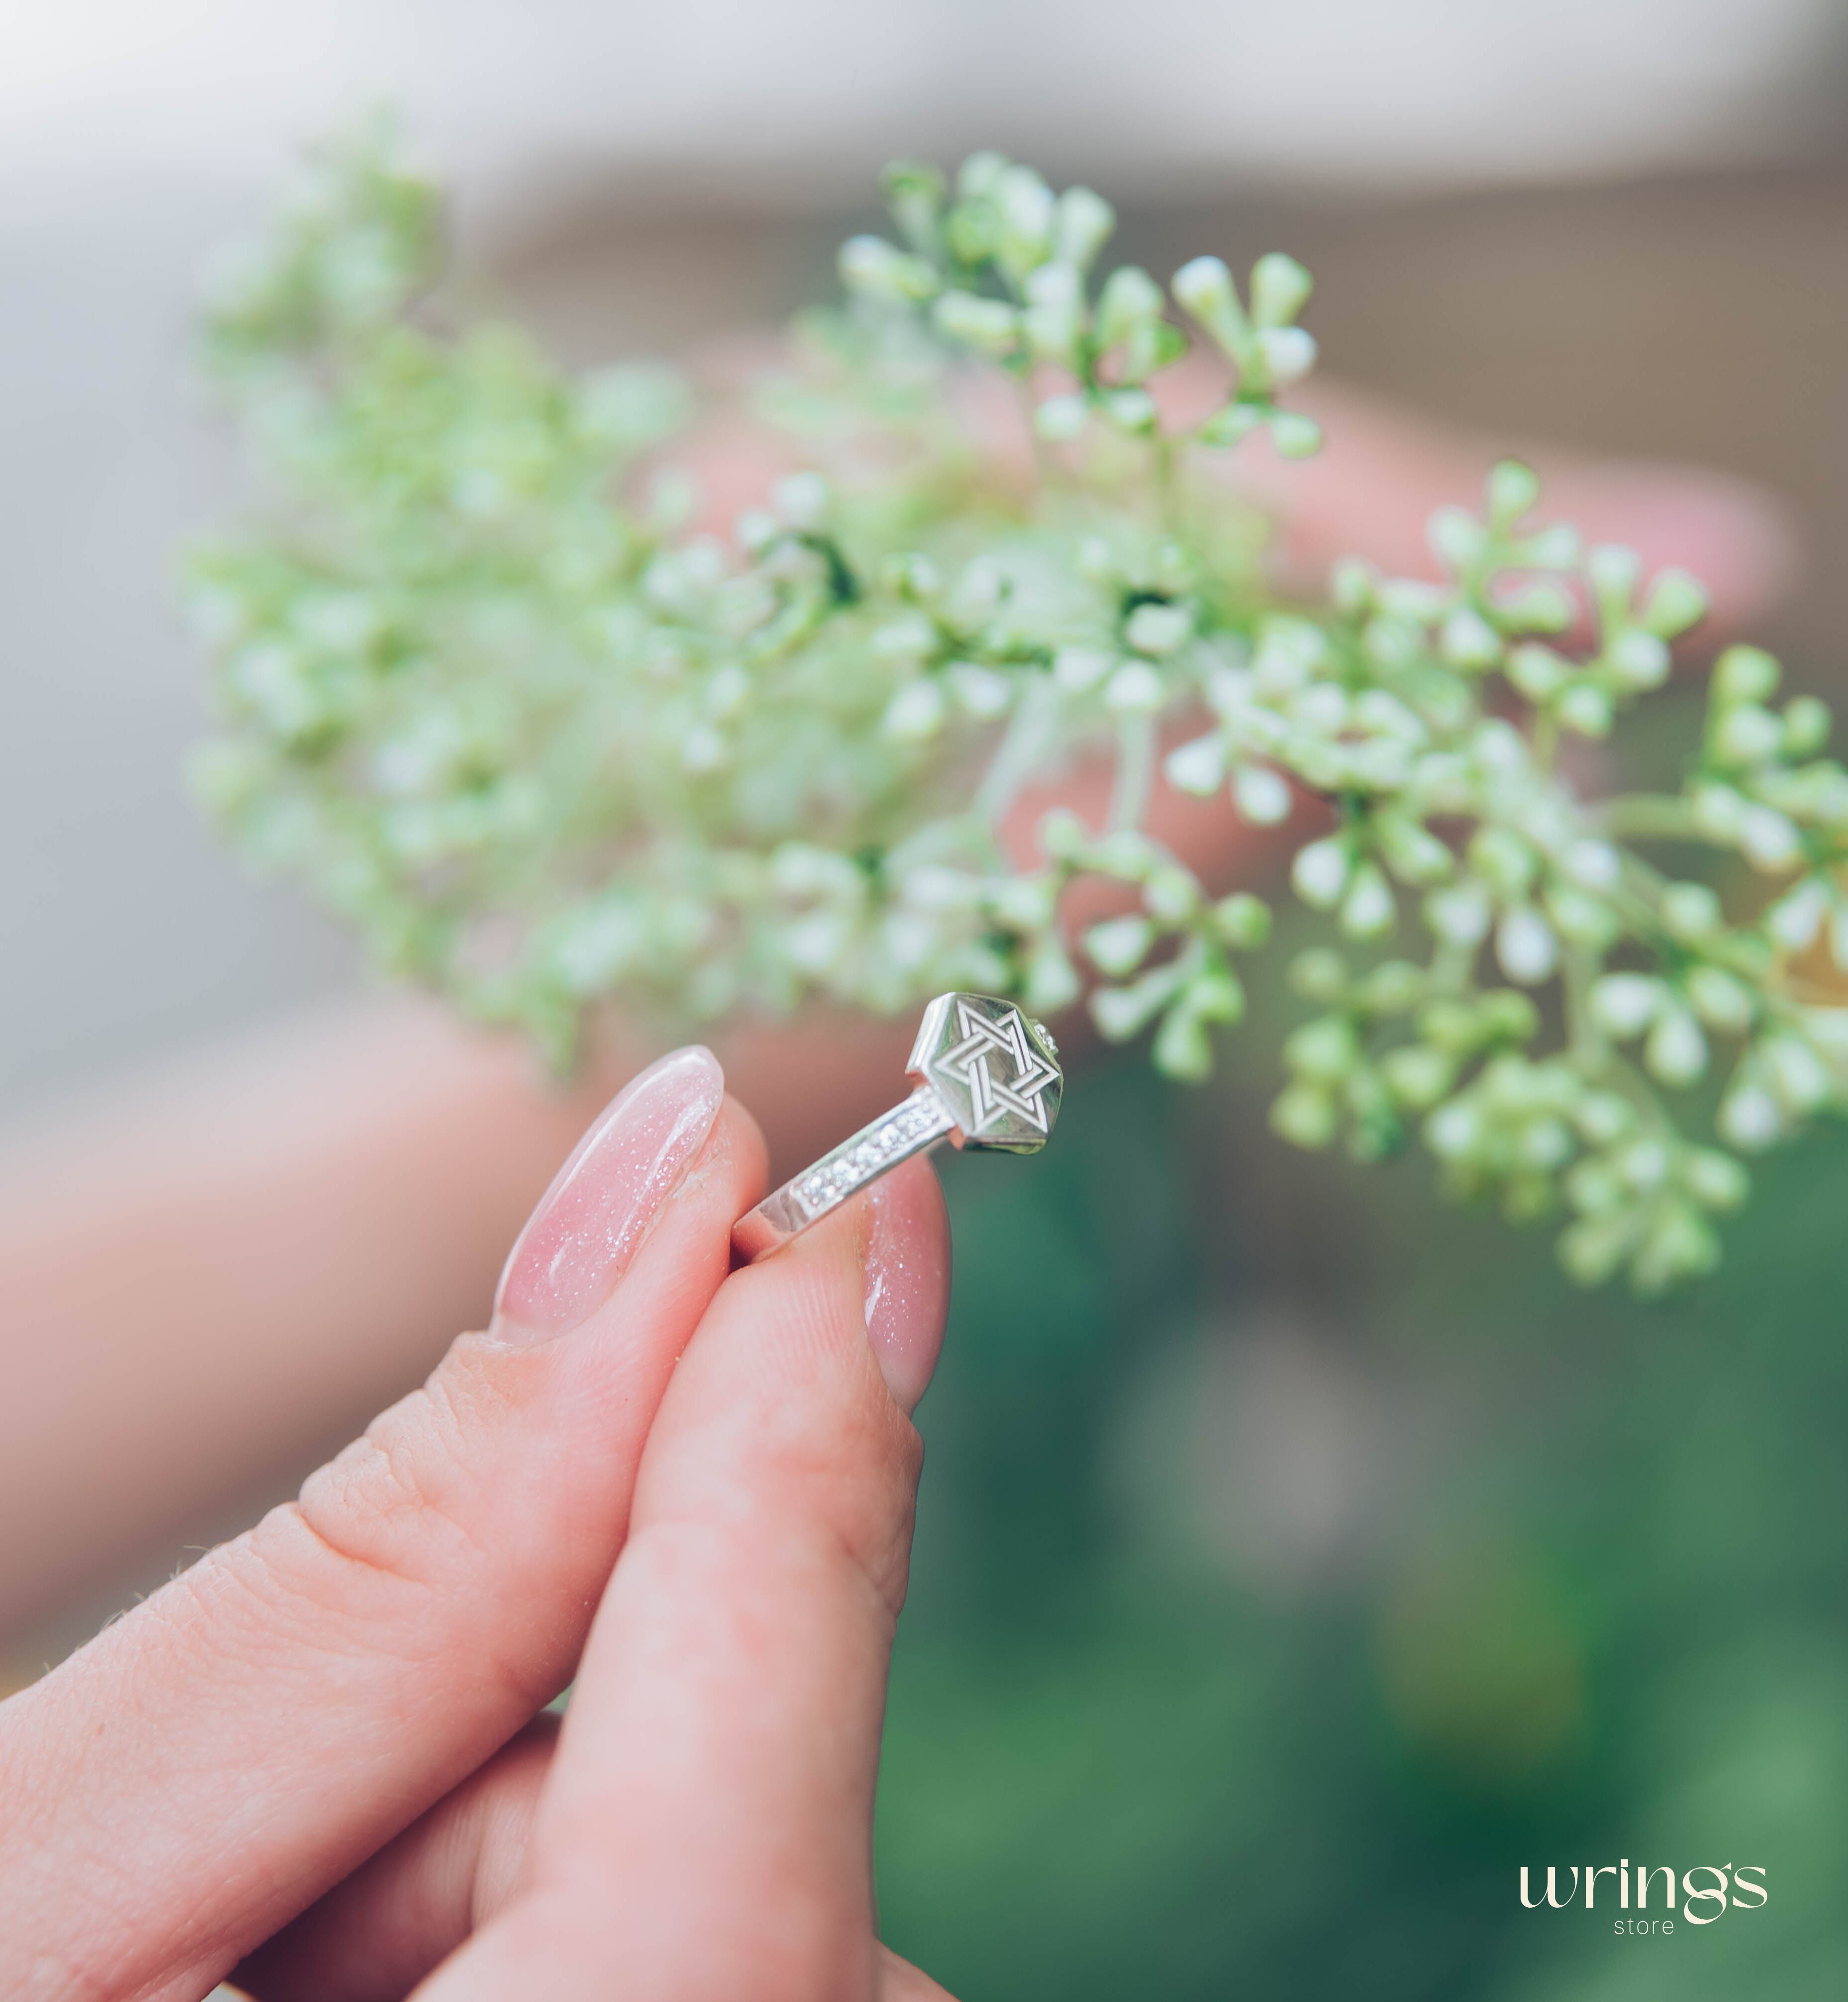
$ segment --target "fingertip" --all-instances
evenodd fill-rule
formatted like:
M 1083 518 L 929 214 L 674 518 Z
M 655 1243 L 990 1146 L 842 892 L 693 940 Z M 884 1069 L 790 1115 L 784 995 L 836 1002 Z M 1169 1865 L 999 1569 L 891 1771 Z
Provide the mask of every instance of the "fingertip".
M 863 1260 L 865 1323 L 870 1341 L 892 1397 L 908 1414 L 915 1407 L 928 1386 L 940 1352 L 950 1285 L 951 1249 L 947 1209 L 938 1178 L 927 1160 L 919 1158 L 905 1163 L 877 1183 L 863 1199 L 868 1214 Z
M 1715 622 L 1731 627 L 1770 608 L 1788 590 L 1799 567 L 1801 538 L 1794 511 L 1770 490 L 1746 480 L 1697 467 L 1615 467 L 1595 475 L 1581 522 L 1591 539 L 1620 541 L 1636 549 L 1648 574 L 1671 565 L 1687 570 L 1710 594 Z
M 769 1186 L 769 1146 L 760 1122 L 747 1106 L 728 1091 L 724 1097 L 720 1116 L 708 1146 L 710 1150 L 724 1147 L 746 1193 L 745 1209 L 759 1201 Z

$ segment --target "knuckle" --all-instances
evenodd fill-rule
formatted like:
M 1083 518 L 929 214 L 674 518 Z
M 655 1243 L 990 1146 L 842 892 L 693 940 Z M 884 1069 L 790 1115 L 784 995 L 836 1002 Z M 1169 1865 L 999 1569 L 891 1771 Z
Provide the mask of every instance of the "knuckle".
M 316 1542 L 345 1562 L 421 1585 L 432 1585 L 483 1557 L 467 1473 L 464 1431 L 448 1383 L 441 1373 L 372 1421 L 363 1435 L 305 1481 L 293 1507 L 304 1529 Z

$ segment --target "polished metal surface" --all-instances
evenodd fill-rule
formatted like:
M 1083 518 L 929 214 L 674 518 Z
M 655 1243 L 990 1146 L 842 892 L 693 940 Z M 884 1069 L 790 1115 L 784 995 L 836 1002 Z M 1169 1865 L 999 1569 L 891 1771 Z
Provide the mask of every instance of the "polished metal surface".
M 787 1182 L 738 1221 L 731 1233 L 734 1255 L 750 1262 L 772 1252 L 899 1163 L 947 1140 L 958 1148 L 1027 1153 L 1044 1146 L 1058 1114 L 1064 1080 L 1049 1032 L 1010 1002 L 987 996 L 952 992 L 936 997 L 925 1010 L 907 1069 L 915 1086 L 910 1096 Z

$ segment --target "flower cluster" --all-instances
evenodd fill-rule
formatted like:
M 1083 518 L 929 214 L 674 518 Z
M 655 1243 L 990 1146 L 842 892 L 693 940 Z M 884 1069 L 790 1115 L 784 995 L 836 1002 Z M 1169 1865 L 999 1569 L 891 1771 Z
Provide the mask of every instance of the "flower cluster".
M 828 999 L 889 1013 L 950 986 L 1004 993 L 1052 1013 L 1083 997 L 1105 1038 L 1152 1037 L 1158 1068 L 1196 1079 L 1245 1003 L 1236 960 L 1264 943 L 1271 912 L 1254 895 L 1217 896 L 1149 827 L 1157 789 L 1229 801 L 1255 828 L 1299 825 L 1292 887 L 1343 942 L 1299 954 L 1291 977 L 1313 1012 L 1288 1038 L 1274 1124 L 1291 1141 L 1377 1158 L 1421 1135 L 1450 1187 L 1525 1218 L 1563 1211 L 1562 1256 L 1574 1274 L 1660 1289 L 1711 1264 L 1714 1215 L 1744 1199 L 1743 1153 L 1786 1137 L 1848 1091 L 1848 1013 L 1829 1005 L 1825 955 L 1848 970 L 1848 774 L 1821 755 L 1829 718 L 1809 697 L 1777 704 L 1777 664 L 1747 647 L 1721 657 L 1700 759 L 1677 794 L 1595 796 L 1579 752 L 1669 675 L 1671 646 L 1704 612 L 1699 585 L 1534 520 L 1536 483 L 1518 462 L 1494 469 L 1481 514 L 1445 508 L 1430 527 L 1442 584 L 1340 567 L 1324 605 L 1281 603 L 1260 570 L 1261 532 L 1223 481 L 1226 453 L 1260 431 L 1286 458 L 1316 449 L 1316 427 L 1278 397 L 1313 364 L 1306 272 L 1281 254 L 1260 259 L 1243 289 L 1217 258 L 1194 259 L 1164 288 L 1135 267 L 1097 271 L 1114 219 L 1104 201 L 985 153 L 949 183 L 929 168 L 892 169 L 886 189 L 901 241 L 857 236 L 842 252 L 846 305 L 807 318 L 739 422 L 771 430 L 797 469 L 721 535 L 703 527 L 673 443 L 698 401 L 661 368 L 566 374 L 511 327 L 445 320 L 438 201 L 383 144 L 330 154 L 267 251 L 227 273 L 211 309 L 207 353 L 280 490 L 269 522 L 200 556 L 192 598 L 214 654 L 220 727 L 197 761 L 200 787 L 253 856 L 299 875 L 392 967 L 435 986 L 477 1018 L 521 1024 L 563 1063 L 612 1002 L 685 1019 Z M 1095 752 L 1114 761 L 1108 810 L 1020 821 L 1023 790 Z M 1067 891 L 1104 884 L 1106 916 L 1074 932 Z

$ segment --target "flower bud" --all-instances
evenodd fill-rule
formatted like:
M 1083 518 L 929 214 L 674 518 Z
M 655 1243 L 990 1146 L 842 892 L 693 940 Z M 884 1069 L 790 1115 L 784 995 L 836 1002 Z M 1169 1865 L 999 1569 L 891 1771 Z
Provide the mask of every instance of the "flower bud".
M 1797 828 L 1785 815 L 1769 807 L 1755 803 L 1747 805 L 1740 821 L 1739 845 L 1747 860 L 1761 870 L 1771 874 L 1788 867 L 1797 858 L 1801 842 Z
M 1296 382 L 1311 372 L 1318 355 L 1316 340 L 1306 330 L 1293 326 L 1262 329 L 1255 337 L 1256 350 L 1262 358 L 1271 384 L 1281 386 Z
M 1170 783 L 1180 790 L 1201 797 L 1212 796 L 1225 781 L 1226 769 L 1226 744 L 1223 737 L 1216 732 L 1177 747 L 1165 760 L 1163 769 Z
M 1376 863 L 1369 860 L 1361 863 L 1353 874 L 1352 881 L 1341 907 L 1340 922 L 1342 930 L 1351 936 L 1359 938 L 1375 937 L 1390 930 L 1396 919 L 1396 907 L 1389 884 Z
M 1053 675 L 1058 686 L 1069 694 L 1080 694 L 1093 689 L 1110 675 L 1119 657 L 1107 650 L 1069 644 L 1058 648 L 1054 654 Z
M 1287 1067 L 1299 1076 L 1323 1085 L 1339 1083 L 1348 1075 L 1359 1059 L 1359 1048 L 1353 1026 L 1341 1015 L 1327 1015 L 1299 1026 L 1285 1041 L 1283 1054 Z
M 1533 881 L 1538 869 L 1538 860 L 1527 844 L 1508 828 L 1493 825 L 1480 828 L 1470 843 L 1467 853 L 1470 867 L 1493 891 L 1503 898 L 1518 898 L 1524 895 Z
M 964 291 L 950 290 L 939 295 L 933 308 L 933 319 L 941 333 L 997 360 L 1011 356 L 1018 347 L 1020 330 L 1020 314 L 1002 302 L 986 298 Z
M 1115 228 L 1116 216 L 1110 204 L 1088 188 L 1079 186 L 1066 190 L 1058 198 L 1056 207 L 1055 239 L 1059 261 L 1081 271 L 1086 270 Z
M 1765 702 L 1775 692 L 1782 672 L 1777 661 L 1762 649 L 1746 645 L 1734 645 L 1721 654 L 1713 671 L 1713 692 L 1721 703 Z
M 1460 668 L 1480 670 L 1492 667 L 1500 660 L 1503 650 L 1501 636 L 1473 607 L 1462 606 L 1449 614 L 1439 635 L 1439 648 L 1445 660 Z
M 1013 686 L 1006 676 L 977 664 L 959 661 L 947 669 L 947 678 L 958 703 L 968 714 L 978 720 L 992 720 L 1002 714 L 1011 703 Z
M 1735 1086 L 1721 1104 L 1716 1122 L 1721 1133 L 1734 1145 L 1752 1151 L 1763 1150 L 1780 1138 L 1784 1128 L 1781 1108 L 1770 1092 L 1759 1085 L 1748 1083 Z
M 1145 434 L 1153 431 L 1159 411 L 1152 396 L 1142 389 L 1131 387 L 1105 392 L 1101 405 L 1107 416 L 1118 428 L 1131 435 Z
M 1727 763 L 1740 766 L 1760 764 L 1776 755 L 1783 745 L 1785 729 L 1781 718 L 1756 703 L 1744 702 L 1728 707 L 1721 713 L 1713 732 L 1712 742 L 1716 753 Z
M 1218 340 L 1235 359 L 1240 358 L 1245 346 L 1247 327 L 1231 275 L 1222 259 L 1205 255 L 1192 260 L 1173 276 L 1170 288 L 1176 300 Z
M 1653 583 L 1643 612 L 1643 622 L 1650 632 L 1665 640 L 1672 640 L 1698 623 L 1710 609 L 1707 594 L 1700 582 L 1685 570 L 1672 568 L 1661 571 Z
M 1028 1007 L 1037 1013 L 1055 1013 L 1077 999 L 1082 990 L 1083 981 L 1055 937 L 1048 936 L 1041 943 L 1027 965 L 1023 996 Z
M 1498 929 L 1496 946 L 1498 960 L 1509 978 L 1523 985 L 1537 985 L 1550 978 L 1557 965 L 1558 943 L 1550 925 L 1532 908 L 1520 907 L 1506 912 Z
M 1690 1153 L 1683 1167 L 1683 1181 L 1689 1191 L 1704 1208 L 1718 1210 L 1735 1210 L 1744 1202 L 1749 1191 L 1749 1176 L 1742 1165 L 1728 1155 L 1713 1149 L 1697 1149 Z
M 1163 305 L 1162 293 L 1146 272 L 1135 266 L 1124 266 L 1112 272 L 1100 295 L 1096 316 L 1096 335 L 1100 347 L 1107 351 L 1121 344 L 1140 328 L 1160 318 Z
M 1135 970 L 1145 956 L 1155 937 L 1154 926 L 1146 917 L 1132 915 L 1101 922 L 1089 927 L 1085 934 L 1085 947 L 1087 954 L 1102 972 L 1118 979 Z
M 1756 1010 L 1752 991 L 1738 978 L 1718 967 L 1703 964 L 1690 969 L 1683 983 L 1689 998 L 1696 1011 L 1707 1025 L 1721 1034 L 1742 1034 L 1749 1027 Z
M 1193 628 L 1192 615 L 1185 606 L 1166 604 L 1145 603 L 1136 607 L 1125 623 L 1124 635 L 1130 645 L 1140 653 L 1159 657 L 1171 654 L 1190 637 Z
M 1255 950 L 1262 947 L 1269 937 L 1272 918 L 1269 908 L 1260 899 L 1248 893 L 1236 892 L 1220 900 L 1213 908 L 1214 927 L 1227 943 L 1236 948 Z
M 1686 1086 L 1698 1080 L 1706 1072 L 1709 1053 L 1706 1039 L 1693 1015 L 1683 1009 L 1669 1008 L 1661 1013 L 1650 1031 L 1644 1052 L 1645 1065 L 1659 1082 L 1673 1086 Z
M 1272 1104 L 1270 1123 L 1278 1135 L 1292 1144 L 1307 1149 L 1318 1149 L 1330 1143 L 1338 1126 L 1338 1112 L 1330 1094 L 1309 1084 L 1295 1083 L 1287 1088 Z
M 1611 668 L 1627 688 L 1641 692 L 1660 686 L 1667 678 L 1672 662 L 1666 644 L 1655 634 L 1641 628 L 1634 628 L 1618 636 L 1606 650 Z
M 1180 1005 L 1171 1010 L 1163 1020 L 1152 1045 L 1151 1060 L 1159 1074 L 1181 1082 L 1198 1083 L 1210 1075 L 1212 1067 L 1212 1044 L 1198 1010 Z
M 793 527 L 811 531 L 821 528 L 826 520 L 831 498 L 828 482 L 820 475 L 812 472 L 800 472 L 781 477 L 772 488 L 771 500 L 777 513 Z
M 1340 902 L 1348 888 L 1352 860 L 1344 839 L 1330 835 L 1306 846 L 1295 856 L 1292 870 L 1292 884 L 1300 898 L 1314 908 L 1329 909 Z
M 1491 525 L 1499 532 L 1506 535 L 1537 502 L 1539 489 L 1538 479 L 1532 469 L 1524 462 L 1511 458 L 1499 461 L 1491 470 L 1487 487 L 1487 508 Z
M 1571 664 L 1553 650 L 1537 643 L 1528 642 L 1514 648 L 1509 655 L 1505 670 L 1509 682 L 1528 699 L 1540 705 L 1550 702 L 1566 684 L 1572 671 Z
M 1795 760 L 1812 756 L 1824 747 L 1830 733 L 1832 720 L 1827 705 L 1813 696 L 1799 696 L 1787 704 L 1783 710 L 1783 755 Z
M 891 304 L 910 305 L 929 300 L 937 290 L 940 281 L 934 269 L 922 259 L 905 253 L 884 239 L 870 235 L 850 238 L 842 247 L 839 267 L 843 284 L 852 291 Z
M 1270 767 L 1253 765 L 1240 766 L 1233 777 L 1233 795 L 1241 815 L 1256 825 L 1278 825 L 1289 816 L 1294 799 L 1288 783 Z
M 1667 997 L 1662 982 L 1653 977 L 1634 973 L 1620 972 L 1603 976 L 1592 987 L 1588 1005 L 1592 1020 L 1603 1033 L 1620 1041 L 1641 1034 L 1654 1018 Z
M 1271 253 L 1258 258 L 1250 274 L 1250 295 L 1253 319 L 1259 328 L 1281 328 L 1295 319 L 1312 294 L 1313 281 L 1310 273 L 1293 258 L 1282 253 Z
M 935 679 L 921 678 L 908 682 L 892 697 L 882 720 L 882 729 L 887 736 L 905 741 L 923 741 L 936 735 L 943 722 L 946 707 L 943 689 Z
M 1479 944 L 1488 933 L 1493 916 L 1491 901 L 1479 884 L 1468 883 L 1435 891 L 1424 900 L 1424 915 L 1432 931 L 1449 944 L 1470 947 Z
M 1721 926 L 1722 915 L 1718 898 L 1706 885 L 1689 883 L 1671 884 L 1663 892 L 1661 902 L 1662 917 L 1668 929 L 1677 939 L 1692 943 L 1710 936 Z
M 1579 734 L 1599 738 L 1609 734 L 1615 720 L 1612 700 L 1605 691 L 1588 681 L 1581 681 L 1564 690 L 1555 703 L 1555 713 L 1561 724 Z
M 1146 661 L 1138 659 L 1126 661 L 1111 675 L 1104 689 L 1104 706 L 1118 713 L 1137 715 L 1152 714 L 1163 706 L 1167 692 L 1159 673 Z
M 1463 570 L 1476 560 L 1487 546 L 1487 535 L 1481 522 L 1466 508 L 1450 504 L 1437 509 L 1428 519 L 1426 533 L 1428 543 L 1440 560 L 1453 570 Z
M 1765 930 L 1776 944 L 1787 952 L 1801 953 L 1813 945 L 1829 910 L 1831 897 L 1824 881 L 1814 877 L 1806 878 L 1767 908 L 1763 919 Z
M 1832 1083 L 1825 1066 L 1808 1044 L 1794 1034 L 1784 1034 L 1769 1039 L 1760 1049 L 1774 1091 L 1786 1110 L 1799 1115 L 1819 1109 L 1832 1096 Z

